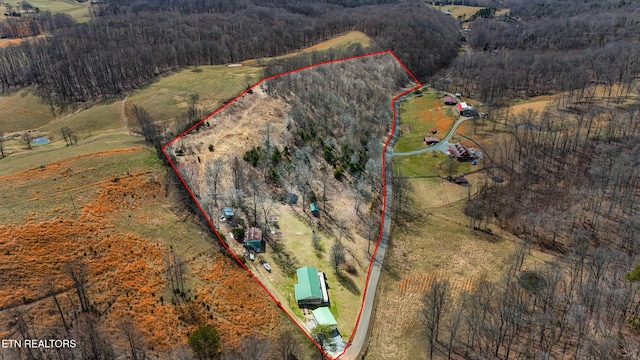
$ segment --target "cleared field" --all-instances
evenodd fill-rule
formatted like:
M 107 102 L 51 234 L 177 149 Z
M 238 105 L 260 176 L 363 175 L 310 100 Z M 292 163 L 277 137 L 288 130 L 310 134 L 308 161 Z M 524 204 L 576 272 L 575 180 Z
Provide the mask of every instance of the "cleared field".
M 469 18 L 483 7 L 478 7 L 462 5 L 446 5 L 444 6 L 437 6 L 436 9 L 443 11 L 449 11 L 451 16 L 455 18 L 461 17 L 465 18 Z
M 43 102 L 29 90 L 23 90 L 7 96 L 0 96 L 0 131 L 7 133 L 24 130 L 37 128 L 45 124 L 53 118 L 50 107 Z
M 88 109 L 77 112 L 73 114 L 56 118 L 45 125 L 38 129 L 50 133 L 55 133 L 57 138 L 61 140 L 61 136 L 59 133 L 60 128 L 64 126 L 70 127 L 82 139 L 108 131 L 122 128 L 123 125 L 120 113 L 120 101 L 114 100 L 98 104 L 93 106 Z
M 333 38 L 318 44 L 305 49 L 300 52 L 321 51 L 327 50 L 331 48 L 336 49 L 344 48 L 356 43 L 361 44 L 364 48 L 369 47 L 371 40 L 368 35 L 362 32 L 358 31 L 352 31 L 347 33 Z
M 359 31 L 353 31 L 340 35 L 315 45 L 290 54 L 262 59 L 260 60 L 268 61 L 291 57 L 301 53 L 316 51 L 324 51 L 330 49 L 343 49 L 356 43 L 360 44 L 365 48 L 370 46 L 371 40 L 367 34 Z M 257 59 L 251 59 L 242 62 L 247 65 L 253 65 L 257 64 Z
M 175 119 L 186 111 L 192 94 L 197 94 L 199 98 L 198 103 L 200 108 L 209 113 L 259 79 L 261 70 L 257 67 L 229 67 L 225 65 L 216 65 L 212 66 L 199 66 L 200 71 L 195 73 L 191 67 L 162 77 L 149 85 L 132 93 L 127 102 L 127 113 L 133 116 L 132 108 L 134 104 L 140 106 L 147 110 L 156 121 L 170 125 Z
M 23 39 L 19 38 L 17 39 L 0 39 L 0 47 L 2 47 L 7 46 L 12 44 L 16 44 L 20 43 Z M 1 22 L 2 18 L 0 15 L 0 20 Z
M 21 149 L 20 151 L 9 155 L 4 159 L 0 160 L 0 176 L 6 175 L 47 164 L 58 162 L 65 159 L 92 153 L 117 149 L 138 147 L 145 146 L 142 138 L 131 135 L 124 131 L 117 131 L 102 134 L 79 142 L 77 146 L 64 146 L 64 141 L 58 141 L 57 143 L 40 146 L 35 146 L 31 151 L 24 150 L 24 145 L 17 140 L 13 140 L 7 143 L 9 152 L 12 147 Z
M 69 13 L 74 18 L 78 19 L 75 14 L 81 15 L 76 11 L 84 9 L 88 16 L 88 10 L 89 2 L 85 2 L 83 3 L 72 0 L 30 0 L 29 3 L 35 7 L 39 8 L 42 11 L 48 11 L 52 13 L 56 13 L 61 12 Z M 9 0 L 4 2 L 12 5 L 16 8 L 20 8 L 20 1 Z M 85 16 L 83 12 L 82 16 Z
M 453 125 L 455 120 L 448 106 L 444 105 L 436 92 L 430 92 L 421 96 L 412 96 L 401 104 L 400 109 L 402 116 L 400 120 L 400 137 L 394 146 L 395 152 L 403 152 L 415 150 L 427 147 L 424 141 L 424 136 L 431 136 L 430 129 L 437 129 L 438 133 L 432 136 L 445 136 Z
M 552 106 L 556 105 L 560 95 L 546 95 L 542 96 L 535 97 L 515 103 L 514 105 L 509 108 L 509 112 L 514 115 L 516 115 L 530 111 L 541 112 L 545 110 L 548 106 Z
M 403 229 L 396 228 L 392 235 L 390 251 L 385 259 L 388 270 L 383 273 L 380 288 L 380 294 L 369 345 L 368 359 L 428 359 L 428 353 L 421 330 L 423 327 L 420 320 L 421 298 L 435 279 L 446 279 L 450 281 L 454 295 L 465 290 L 472 290 L 479 280 L 497 280 L 505 269 L 503 263 L 515 250 L 515 241 L 506 235 L 490 236 L 472 231 L 466 225 L 466 220 L 462 212 L 462 202 L 452 206 L 429 210 L 433 215 L 413 223 Z M 442 189 L 432 185 L 430 189 L 421 189 L 425 195 L 416 197 L 419 206 L 429 208 L 442 202 Z M 525 262 L 530 265 L 545 262 L 545 255 L 533 251 Z
M 410 156 L 394 157 L 393 161 L 394 165 L 399 169 L 403 175 L 411 177 L 430 176 L 445 176 L 449 175 L 441 166 L 447 159 L 446 155 L 438 151 L 431 151 L 420 154 Z M 457 163 L 457 170 L 454 174 L 463 174 L 478 168 L 467 162 Z

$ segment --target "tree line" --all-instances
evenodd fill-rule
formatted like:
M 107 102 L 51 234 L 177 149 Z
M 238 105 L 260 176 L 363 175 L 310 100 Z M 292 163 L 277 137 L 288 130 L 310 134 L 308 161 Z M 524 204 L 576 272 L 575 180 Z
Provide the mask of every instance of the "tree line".
M 534 270 L 521 267 L 529 247 L 525 244 L 519 248 L 507 262 L 505 275 L 497 282 L 482 281 L 473 291 L 464 291 L 455 299 L 450 284 L 445 280 L 436 281 L 423 298 L 422 321 L 430 360 L 435 353 L 448 359 L 470 358 L 497 359 L 540 358 L 603 359 L 632 359 L 640 356 L 640 347 L 637 340 L 640 294 L 637 289 L 637 283 L 627 279 L 626 269 L 630 259 L 626 254 L 606 249 L 588 249 L 584 246 L 576 246 L 566 259 L 553 261 Z
M 636 77 L 640 74 L 640 65 L 636 60 L 640 52 L 640 43 L 637 38 L 640 3 L 628 1 L 605 2 L 587 1 L 578 3 L 566 1 L 552 2 L 527 2 L 515 0 L 503 5 L 510 7 L 509 17 L 497 19 L 477 19 L 469 26 L 468 43 L 472 50 L 455 60 L 451 68 L 442 77 L 451 89 L 461 89 L 468 95 L 490 104 L 515 98 L 523 98 L 560 92 L 571 92 L 571 96 L 564 105 L 571 108 L 590 99 L 587 89 L 595 84 L 603 86 L 609 99 L 619 102 L 628 95 Z
M 230 2 L 209 0 L 201 2 L 186 2 L 179 6 L 164 6 L 162 2 L 135 3 L 128 6 L 119 6 L 117 2 L 104 1 L 99 4 L 92 21 L 69 28 L 53 30 L 50 36 L 0 49 L 0 91 L 4 92 L 34 85 L 38 95 L 50 105 L 60 107 L 76 103 L 99 101 L 142 86 L 161 74 L 187 66 L 227 63 L 282 54 L 306 47 L 350 30 L 360 30 L 373 37 L 375 49 L 390 48 L 420 77 L 424 78 L 447 64 L 456 56 L 459 43 L 457 26 L 454 20 L 418 1 L 370 6 L 357 6 L 360 2 L 331 2 L 314 4 L 303 2 L 254 2 Z M 295 5 L 310 6 L 318 11 L 311 16 Z M 136 11 L 136 4 L 147 4 Z M 346 7 L 332 3 L 344 3 Z
M 49 12 L 43 12 L 36 15 L 25 17 L 10 17 L 0 22 L 0 38 L 19 38 L 35 36 L 52 32 L 58 29 L 66 28 L 74 26 L 76 22 L 68 15 L 59 13 L 53 14 Z
M 521 248 L 504 263 L 508 270 L 500 281 L 484 283 L 454 299 L 447 283 L 435 284 L 424 300 L 424 328 L 431 350 L 451 358 L 472 358 L 477 357 L 503 359 L 534 356 L 585 359 L 634 358 L 640 354 L 637 337 L 640 332 L 640 293 L 634 273 L 640 254 L 640 223 L 638 219 L 639 165 L 640 114 L 637 104 L 617 109 L 593 107 L 570 118 L 548 109 L 540 113 L 531 111 L 508 117 L 504 125 L 508 133 L 489 148 L 488 181 L 480 185 L 479 194 L 466 202 L 465 212 L 473 229 L 485 231 L 496 225 L 523 239 Z M 535 268 L 524 266 L 524 257 L 533 246 L 557 256 Z

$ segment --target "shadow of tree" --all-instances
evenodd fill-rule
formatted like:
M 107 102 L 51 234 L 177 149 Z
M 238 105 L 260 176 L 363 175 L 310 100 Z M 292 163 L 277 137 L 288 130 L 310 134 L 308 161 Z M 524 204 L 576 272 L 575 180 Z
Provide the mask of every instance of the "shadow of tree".
M 345 274 L 341 272 L 337 272 L 336 275 L 340 284 L 346 289 L 350 292 L 356 295 L 360 295 L 361 293 L 360 289 L 358 287 L 352 279 Z

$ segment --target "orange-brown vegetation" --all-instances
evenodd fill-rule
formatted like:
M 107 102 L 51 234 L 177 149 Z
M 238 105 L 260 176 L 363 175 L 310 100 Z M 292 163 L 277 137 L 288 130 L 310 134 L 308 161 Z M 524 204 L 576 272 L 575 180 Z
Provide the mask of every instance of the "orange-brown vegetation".
M 441 100 L 438 98 L 428 100 L 427 106 L 420 109 L 419 112 L 420 117 L 425 121 L 433 124 L 436 129 L 440 132 L 445 134 L 450 128 L 453 124 L 452 117 L 446 115 L 447 108 L 448 106 L 442 104 Z
M 60 292 L 57 297 L 70 320 L 78 301 L 72 281 L 63 269 L 66 262 L 80 261 L 87 265 L 89 272 L 87 290 L 91 304 L 100 316 L 100 323 L 115 342 L 122 341 L 117 329 L 120 320 L 129 317 L 142 333 L 153 351 L 163 352 L 185 343 L 188 334 L 205 322 L 218 327 L 224 348 L 235 347 L 243 337 L 258 332 L 270 337 L 281 324 L 281 314 L 266 294 L 242 269 L 214 250 L 197 254 L 185 253 L 180 255 L 186 262 L 186 278 L 188 303 L 174 300 L 165 274 L 165 256 L 170 251 L 165 238 L 145 238 L 135 228 L 135 222 L 152 220 L 150 209 L 174 207 L 162 177 L 162 170 L 152 167 L 139 166 L 113 174 L 109 172 L 96 174 L 96 169 L 106 166 L 109 159 L 130 159 L 146 149 L 132 148 L 81 156 L 2 177 L 1 182 L 14 184 L 16 192 L 28 188 L 32 197 L 42 197 L 19 205 L 28 208 L 21 220 L 0 225 L 0 284 L 0 322 L 6 320 L 10 310 L 17 307 L 28 310 L 41 330 L 62 325 L 52 300 L 45 291 L 45 282 L 51 281 Z M 55 192 L 73 183 L 76 187 L 74 192 L 78 209 L 74 212 L 60 206 L 39 208 L 38 204 L 55 196 Z M 0 331 L 0 338 L 7 338 L 12 330 L 4 327 Z M 29 184 L 49 184 L 50 188 L 32 188 Z M 121 220 L 129 215 L 128 223 Z
M 197 291 L 198 300 L 210 305 L 213 316 L 213 324 L 229 346 L 234 347 L 246 336 L 259 332 L 266 337 L 272 336 L 281 324 L 280 312 L 274 303 L 245 270 L 236 265 L 223 260 L 221 255 L 217 255 L 213 263 L 202 267 L 197 271 L 201 279 L 208 284 L 215 284 L 215 286 L 200 287 Z

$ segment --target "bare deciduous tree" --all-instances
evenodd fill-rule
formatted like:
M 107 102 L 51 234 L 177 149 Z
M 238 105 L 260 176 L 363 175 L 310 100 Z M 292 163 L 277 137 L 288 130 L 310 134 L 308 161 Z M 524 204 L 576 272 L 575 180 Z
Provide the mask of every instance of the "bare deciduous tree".
M 139 330 L 135 325 L 131 318 L 127 317 L 119 318 L 118 328 L 121 333 L 125 338 L 128 344 L 130 353 L 133 360 L 143 360 L 147 358 L 146 349 L 147 349 L 147 345 L 142 334 Z
M 451 296 L 450 283 L 446 280 L 436 280 L 423 298 L 424 307 L 422 313 L 422 318 L 427 332 L 427 336 L 429 344 L 429 356 L 431 360 L 433 357 L 434 344 L 437 342 L 441 320 L 445 311 L 445 306 L 447 306 Z
M 30 132 L 28 131 L 26 131 L 22 133 L 21 138 L 23 142 L 27 147 L 30 151 L 32 149 L 32 145 L 31 144 L 32 140 L 32 136 Z
M 206 165 L 205 171 L 205 175 L 206 183 L 211 185 L 209 188 L 211 192 L 211 196 L 213 199 L 215 205 L 217 205 L 218 191 L 218 186 L 219 186 L 223 168 L 223 163 L 221 159 L 216 159 L 215 161 Z
M 87 264 L 81 260 L 72 260 L 64 264 L 63 269 L 64 273 L 72 279 L 75 290 L 79 300 L 82 312 L 89 312 L 92 308 L 87 292 L 87 286 L 89 271 Z
M 337 275 L 340 271 L 340 266 L 344 263 L 346 259 L 346 255 L 344 245 L 338 241 L 337 241 L 331 246 L 330 261 L 332 266 Z
M 4 149 L 4 144 L 6 140 L 5 137 L 5 133 L 2 131 L 0 131 L 0 158 L 5 158 L 6 156 Z

